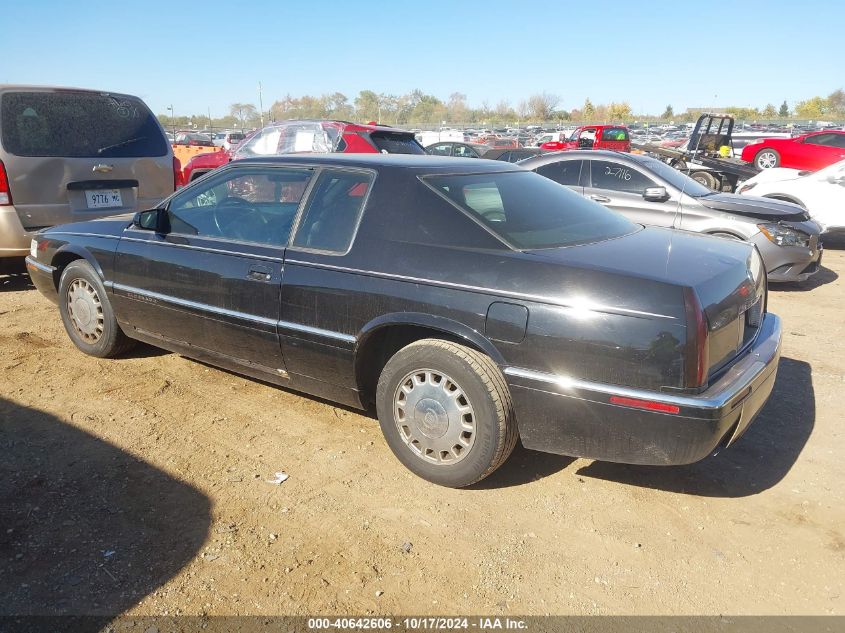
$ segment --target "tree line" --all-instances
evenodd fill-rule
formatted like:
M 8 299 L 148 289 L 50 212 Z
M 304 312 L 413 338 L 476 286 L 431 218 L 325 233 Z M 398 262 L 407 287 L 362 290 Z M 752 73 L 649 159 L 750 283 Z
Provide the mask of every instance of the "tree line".
M 464 93 L 454 92 L 445 100 L 417 89 L 402 96 L 363 90 L 353 99 L 339 92 L 319 96 L 307 95 L 295 97 L 289 94 L 273 103 L 267 112 L 260 112 L 253 103 L 232 103 L 226 116 L 213 119 L 206 115 L 158 116 L 165 127 L 228 128 L 254 128 L 267 121 L 290 119 L 338 119 L 362 122 L 371 121 L 408 127 L 420 126 L 455 125 L 495 126 L 549 122 L 598 122 L 623 123 L 640 120 L 692 121 L 700 114 L 693 109 L 678 113 L 669 104 L 660 115 L 634 113 L 628 101 L 594 104 L 588 97 L 581 106 L 569 109 L 559 108 L 562 100 L 558 95 L 546 92 L 534 94 L 514 105 L 504 99 L 493 105 L 484 100 L 479 107 L 471 108 Z M 745 121 L 785 119 L 817 120 L 822 119 L 845 120 L 845 93 L 840 88 L 826 97 L 817 96 L 798 102 L 792 110 L 785 100 L 779 107 L 770 103 L 762 108 L 726 107 L 725 112 Z

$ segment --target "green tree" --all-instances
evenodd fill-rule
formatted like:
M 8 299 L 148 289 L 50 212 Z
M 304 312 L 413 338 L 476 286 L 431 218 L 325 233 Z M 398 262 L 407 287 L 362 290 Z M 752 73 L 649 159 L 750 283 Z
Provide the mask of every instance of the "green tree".
M 828 113 L 832 116 L 837 117 L 845 116 L 845 92 L 841 89 L 839 89 L 830 94 L 827 98 Z
M 666 120 L 670 120 L 674 117 L 674 113 L 672 105 L 670 104 L 671 105 L 667 105 L 663 113 L 660 118 Z
M 361 121 L 378 120 L 380 102 L 379 95 L 370 90 L 362 90 L 354 100 L 355 112 L 357 119 Z
M 818 119 L 824 116 L 828 109 L 828 105 L 827 100 L 819 96 L 815 96 L 807 100 L 801 101 L 796 104 L 795 113 L 799 118 L 808 119 Z
M 255 105 L 247 103 L 237 103 L 237 102 L 230 105 L 229 111 L 232 116 L 236 117 L 241 128 L 249 127 L 249 125 L 259 118 L 257 109 Z
M 765 119 L 773 119 L 778 116 L 778 112 L 773 104 L 767 104 L 763 111 L 762 110 L 761 116 Z
M 784 101 L 781 105 L 778 113 L 781 118 L 785 118 L 789 117 L 790 113 L 790 111 L 786 100 L 784 100 Z
M 582 114 L 583 120 L 588 120 L 594 117 L 596 112 L 595 106 L 594 106 L 589 98 L 586 98 L 583 106 L 581 110 Z
M 632 117 L 632 110 L 630 106 L 627 102 L 615 103 L 616 102 L 610 104 L 607 111 L 607 116 L 613 121 L 624 122 Z
M 531 95 L 527 102 L 528 114 L 534 119 L 538 121 L 548 121 L 552 120 L 556 108 L 560 101 L 560 96 L 544 92 L 543 93 Z

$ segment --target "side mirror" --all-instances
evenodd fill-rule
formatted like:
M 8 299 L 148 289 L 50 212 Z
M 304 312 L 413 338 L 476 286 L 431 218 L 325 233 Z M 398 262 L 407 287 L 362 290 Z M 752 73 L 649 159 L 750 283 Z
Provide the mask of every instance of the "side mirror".
M 845 186 L 845 173 L 838 173 L 832 174 L 826 180 L 832 184 L 836 184 L 840 185 Z
M 137 229 L 154 231 L 159 233 L 164 232 L 164 228 L 166 220 L 166 211 L 163 209 L 155 209 L 134 213 L 132 225 Z
M 666 188 L 662 186 L 658 186 L 656 187 L 648 187 L 643 190 L 643 199 L 650 202 L 666 202 L 670 197 Z

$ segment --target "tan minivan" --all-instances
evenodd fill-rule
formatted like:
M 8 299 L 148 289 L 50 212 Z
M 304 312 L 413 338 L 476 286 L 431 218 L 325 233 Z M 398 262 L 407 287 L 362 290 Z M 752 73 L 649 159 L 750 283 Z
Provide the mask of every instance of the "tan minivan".
M 24 256 L 29 253 L 31 234 L 39 229 L 59 224 L 152 208 L 175 190 L 175 167 L 172 150 L 157 119 L 139 98 L 128 95 L 97 91 L 49 87 L 0 85 L 0 258 Z

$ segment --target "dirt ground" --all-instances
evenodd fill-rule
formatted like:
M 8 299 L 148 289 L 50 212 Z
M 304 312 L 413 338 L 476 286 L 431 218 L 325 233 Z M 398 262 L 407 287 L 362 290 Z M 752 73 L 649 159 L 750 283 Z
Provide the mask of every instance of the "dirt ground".
M 144 346 L 120 360 L 102 361 L 79 354 L 64 333 L 56 307 L 31 288 L 25 275 L 0 277 L 0 601 L 0 614 L 65 613 L 155 615 L 192 614 L 844 614 L 845 606 L 845 435 L 842 397 L 845 393 L 845 250 L 827 250 L 823 270 L 804 286 L 772 289 L 769 308 L 785 321 L 783 355 L 774 392 L 764 411 L 737 445 L 720 455 L 688 467 L 660 468 L 624 466 L 536 453 L 519 448 L 501 471 L 471 490 L 439 489 L 407 472 L 390 453 L 373 418 Z M 280 486 L 269 482 L 279 470 L 290 475 Z

